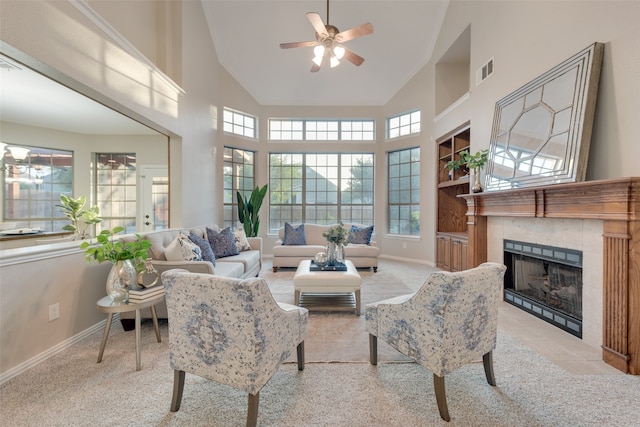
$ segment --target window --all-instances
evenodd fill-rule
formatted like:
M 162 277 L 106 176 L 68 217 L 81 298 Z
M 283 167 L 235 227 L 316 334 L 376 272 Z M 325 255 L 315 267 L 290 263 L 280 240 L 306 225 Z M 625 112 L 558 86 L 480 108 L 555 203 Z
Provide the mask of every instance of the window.
M 257 133 L 256 130 L 256 117 L 234 110 L 224 107 L 223 116 L 223 128 L 224 132 L 230 133 L 251 138 L 256 138 Z
M 44 231 L 60 231 L 64 225 L 68 224 L 68 220 L 56 205 L 60 204 L 60 194 L 72 195 L 73 183 L 73 152 L 27 146 L 8 146 L 4 143 L 0 143 L 1 166 L 4 191 L 3 210 L 3 221 L 16 223 L 16 228 L 38 228 Z
M 420 147 L 388 152 L 388 219 L 388 227 L 390 234 L 419 235 L 420 231 Z
M 302 140 L 315 141 L 339 141 L 343 140 L 352 141 L 375 141 L 375 124 L 374 120 L 367 119 L 353 120 L 342 120 L 290 119 L 269 119 L 269 139 L 276 141 Z
M 254 176 L 255 171 L 254 166 L 254 161 L 255 155 L 253 151 L 249 151 L 227 147 L 224 147 L 224 166 L 223 170 L 224 178 L 224 227 L 228 226 L 235 227 L 238 221 L 237 202 L 237 190 L 245 197 L 250 197 L 250 194 L 255 187 Z
M 99 209 L 99 216 L 104 220 L 96 225 L 98 234 L 103 229 L 112 229 L 117 226 L 125 227 L 124 233 L 136 233 L 136 202 L 137 198 L 136 171 L 136 153 L 95 153 L 95 191 L 96 203 Z
M 387 118 L 387 138 L 390 139 L 412 134 L 420 133 L 420 110 L 410 112 Z
M 270 158 L 270 199 L 269 232 L 274 233 L 287 222 L 291 223 L 310 222 L 321 224 L 332 224 L 340 221 L 369 225 L 373 224 L 374 162 L 374 154 L 321 154 L 311 153 L 303 154 L 281 153 L 271 153 Z

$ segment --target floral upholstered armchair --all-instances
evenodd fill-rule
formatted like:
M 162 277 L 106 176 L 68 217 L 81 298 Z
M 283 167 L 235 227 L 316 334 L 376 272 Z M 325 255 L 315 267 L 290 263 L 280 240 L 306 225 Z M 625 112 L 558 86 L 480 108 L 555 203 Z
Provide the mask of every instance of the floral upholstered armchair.
M 170 365 L 174 372 L 174 382 L 171 412 L 178 411 L 181 403 L 186 372 L 218 382 L 248 393 L 248 407 L 247 426 L 255 426 L 257 422 L 259 391 L 297 346 L 298 370 L 304 370 L 304 340 L 307 334 L 308 314 L 307 309 L 275 301 L 264 279 L 236 279 L 206 274 L 191 273 L 184 270 L 170 270 L 162 273 L 168 313 Z
M 484 263 L 478 267 L 460 272 L 439 272 L 431 274 L 416 293 L 397 297 L 367 305 L 365 313 L 370 345 L 370 363 L 377 365 L 377 338 L 381 339 L 406 356 L 410 357 L 433 373 L 436 399 L 441 417 L 446 421 L 450 420 L 446 398 L 444 376 L 472 361 L 483 358 L 485 372 L 488 383 L 495 386 L 492 353 L 496 346 L 498 309 L 506 266 L 495 263 Z

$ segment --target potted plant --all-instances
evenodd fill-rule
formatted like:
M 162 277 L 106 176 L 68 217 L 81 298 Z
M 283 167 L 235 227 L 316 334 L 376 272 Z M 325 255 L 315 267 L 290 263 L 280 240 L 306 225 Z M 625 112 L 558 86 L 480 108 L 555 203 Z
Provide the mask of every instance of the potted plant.
M 61 194 L 60 199 L 61 204 L 57 205 L 71 222 L 71 223 L 62 227 L 62 230 L 74 232 L 74 240 L 78 239 L 83 240 L 87 237 L 88 227 L 89 225 L 96 224 L 103 220 L 99 217 L 99 208 L 96 206 L 88 209 L 84 209 L 86 202 L 86 196 L 81 196 L 75 199 L 73 197 Z
M 327 241 L 327 265 L 335 265 L 336 262 L 342 263 L 344 260 L 344 245 L 349 244 L 349 231 L 341 221 L 339 224 L 329 228 L 322 233 L 322 235 Z
M 124 303 L 128 302 L 128 289 L 138 288 L 137 281 L 137 266 L 142 266 L 147 256 L 152 243 L 148 240 L 142 239 L 140 235 L 136 234 L 137 239 L 133 241 L 116 240 L 114 236 L 125 229 L 119 225 L 111 230 L 103 230 L 96 237 L 97 243 L 93 244 L 88 241 L 81 243 L 80 248 L 85 251 L 85 258 L 88 263 L 110 261 L 113 265 L 108 277 L 106 286 L 107 294 L 113 298 L 115 302 Z
M 451 160 L 446 163 L 444 167 L 449 170 L 457 170 L 464 166 L 465 166 L 474 173 L 474 184 L 472 188 L 472 192 L 482 192 L 483 190 L 480 180 L 480 172 L 488 160 L 488 150 L 480 150 L 472 155 L 468 150 L 464 150 L 459 153 L 459 160 Z
M 237 192 L 238 208 L 238 214 L 239 220 L 243 225 L 244 230 L 247 237 L 257 237 L 260 223 L 259 214 L 260 207 L 267 192 L 268 184 L 265 184 L 262 188 L 256 187 L 252 192 L 249 198 L 243 198 L 240 192 Z

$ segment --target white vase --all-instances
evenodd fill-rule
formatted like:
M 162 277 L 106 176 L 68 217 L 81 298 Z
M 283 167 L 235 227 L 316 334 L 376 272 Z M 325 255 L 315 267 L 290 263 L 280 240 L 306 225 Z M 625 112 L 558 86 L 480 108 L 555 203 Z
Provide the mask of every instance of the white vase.
M 483 192 L 483 188 L 481 182 L 481 172 L 480 174 L 481 169 L 479 168 L 474 168 L 473 171 L 473 183 L 472 192 L 474 193 L 478 193 Z
M 111 297 L 116 303 L 124 303 L 128 302 L 129 296 L 128 290 L 137 285 L 137 273 L 131 261 L 132 260 L 121 260 L 114 263 L 107 278 L 106 287 L 107 295 Z

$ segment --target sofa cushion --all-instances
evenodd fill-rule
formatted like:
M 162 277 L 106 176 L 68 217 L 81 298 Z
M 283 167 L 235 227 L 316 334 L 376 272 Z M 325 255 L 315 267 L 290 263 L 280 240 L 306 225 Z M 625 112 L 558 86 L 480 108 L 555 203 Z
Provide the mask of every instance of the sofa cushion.
M 236 262 L 218 262 L 215 268 L 214 274 L 220 276 L 236 278 L 241 278 L 244 272 L 244 267 L 242 263 Z
M 235 241 L 238 251 L 245 251 L 250 250 L 252 249 L 250 244 L 247 239 L 246 233 L 245 233 L 244 229 L 239 227 L 233 233 Z
M 249 251 L 244 251 L 240 252 L 236 255 L 223 258 L 218 260 L 218 265 L 229 262 L 232 263 L 240 263 L 243 267 L 243 273 L 247 272 L 254 266 L 260 262 L 260 251 L 254 250 Z
M 373 225 L 366 227 L 362 228 L 354 225 L 352 225 L 350 229 L 349 238 L 349 244 L 362 244 L 369 245 L 372 237 L 373 231 L 374 226 Z
M 273 249 L 273 257 L 307 257 L 310 259 L 314 257 L 318 252 L 326 252 L 326 246 L 320 245 L 296 245 L 292 246 L 282 245 L 276 245 Z
M 207 237 L 216 258 L 217 259 L 238 254 L 239 252 L 237 248 L 233 234 L 230 228 L 228 227 L 219 232 L 207 227 L 206 231 Z
M 184 233 L 180 232 L 176 238 L 166 247 L 164 252 L 165 256 L 168 261 L 202 261 L 202 253 L 200 248 L 190 240 Z
M 306 245 L 306 240 L 305 235 L 304 224 L 300 224 L 299 226 L 295 227 L 288 223 L 285 223 L 283 241 L 283 245 Z
M 202 256 L 202 260 L 211 262 L 215 267 L 216 261 L 215 255 L 207 239 L 205 239 L 197 235 L 190 231 L 189 239 L 201 249 Z
M 365 258 L 378 258 L 380 251 L 378 247 L 369 245 L 361 244 L 349 244 L 344 246 L 345 254 L 345 258 L 348 259 L 352 257 Z

